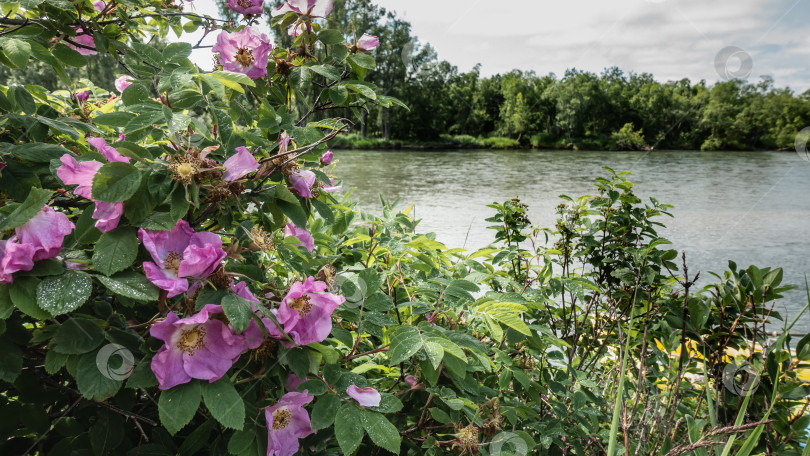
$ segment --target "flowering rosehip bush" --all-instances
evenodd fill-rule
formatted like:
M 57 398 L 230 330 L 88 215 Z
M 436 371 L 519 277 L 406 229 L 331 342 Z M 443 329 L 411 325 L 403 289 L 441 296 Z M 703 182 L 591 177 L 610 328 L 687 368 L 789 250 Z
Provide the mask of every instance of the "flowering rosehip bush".
M 794 372 L 810 357 L 807 337 L 791 352 L 787 336 L 749 358 L 759 389 L 743 383 L 744 403 L 723 390 L 727 350 L 764 344 L 765 323 L 782 317 L 764 307 L 781 296 L 781 270 L 733 267 L 719 285 L 699 294 L 686 271 L 676 278 L 675 253 L 655 231 L 668 206 L 641 203 L 621 174 L 597 181 L 598 196 L 567 200 L 555 230 L 527 232 L 526 206 L 517 200 L 493 205 L 497 245 L 474 252 L 449 248 L 416 230 L 417 220 L 386 205 L 380 217 L 358 211 L 339 185 L 339 155 L 328 150 L 329 141 L 353 125 L 347 116 L 374 104 L 387 108 L 402 104 L 364 81 L 381 40 L 368 34 L 349 36 L 323 25 L 333 9 L 331 0 L 286 0 L 265 19 L 295 39 L 290 49 L 279 46 L 255 25 L 264 8 L 260 0 L 229 0 L 226 7 L 243 16 L 237 24 L 189 12 L 190 4 L 124 0 L 107 2 L 30 0 L 1 4 L 0 63 L 9 67 L 46 66 L 65 86 L 53 92 L 32 84 L 0 87 L 0 454 L 117 455 L 223 454 L 289 456 L 296 454 L 616 454 L 618 434 L 628 454 L 672 454 L 706 447 L 795 453 L 808 421 L 800 407 L 807 391 Z M 104 54 L 114 57 L 119 75 L 108 87 L 71 79 L 67 70 Z M 188 58 L 196 46 L 175 39 L 198 29 L 216 37 L 213 69 L 198 69 Z M 696 364 L 681 346 L 701 355 Z

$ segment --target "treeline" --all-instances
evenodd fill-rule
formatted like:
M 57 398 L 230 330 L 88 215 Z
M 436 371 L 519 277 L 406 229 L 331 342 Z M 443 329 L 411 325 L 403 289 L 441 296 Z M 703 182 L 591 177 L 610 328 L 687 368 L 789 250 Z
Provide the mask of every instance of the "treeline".
M 479 66 L 468 72 L 461 72 L 447 61 L 439 61 L 431 45 L 420 46 L 411 33 L 411 26 L 393 13 L 374 5 L 371 0 L 337 0 L 328 26 L 342 27 L 354 25 L 358 37 L 365 31 L 380 36 L 382 45 L 374 52 L 379 66 L 366 77 L 388 94 L 398 98 L 410 107 L 410 111 L 370 108 L 357 129 L 357 137 L 421 142 L 447 140 L 449 135 L 462 142 L 504 136 L 525 147 L 597 149 L 784 149 L 793 147 L 797 132 L 810 125 L 810 90 L 798 95 L 786 88 L 776 88 L 771 77 L 764 77 L 757 83 L 735 80 L 708 85 L 705 81 L 694 83 L 687 79 L 662 83 L 649 74 L 626 73 L 617 68 L 608 68 L 601 75 L 572 69 L 560 77 L 553 74 L 544 76 L 516 70 L 507 74 L 482 78 Z

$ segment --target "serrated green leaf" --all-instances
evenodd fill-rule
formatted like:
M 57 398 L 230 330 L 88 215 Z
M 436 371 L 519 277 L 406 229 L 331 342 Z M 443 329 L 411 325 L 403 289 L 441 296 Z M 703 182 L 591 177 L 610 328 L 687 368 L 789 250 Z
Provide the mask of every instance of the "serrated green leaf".
M 1 46 L 4 53 L 8 58 L 17 68 L 24 69 L 27 65 L 29 58 L 31 55 L 31 47 L 29 43 L 23 40 L 14 38 L 8 38 L 0 43 Z
M 338 415 L 340 419 L 335 420 L 335 435 L 339 445 L 344 455 L 350 456 L 356 452 L 362 442 L 363 436 L 363 426 L 361 422 L 361 413 L 355 405 L 346 403 L 338 409 Z
M 12 213 L 7 216 L 0 225 L 0 231 L 10 230 L 18 227 L 24 224 L 30 220 L 42 210 L 51 197 L 53 192 L 49 190 L 37 188 L 32 188 L 24 202 L 17 206 Z
M 334 45 L 342 43 L 344 41 L 342 31 L 335 29 L 327 29 L 321 30 L 318 34 L 318 40 L 327 45 Z
M 140 301 L 156 301 L 159 296 L 159 289 L 154 285 L 144 276 L 133 271 L 127 271 L 108 277 L 97 275 L 96 278 L 111 291 L 116 294 L 134 299 Z
M 120 162 L 111 162 L 102 166 L 94 176 L 91 193 L 93 198 L 98 201 L 109 202 L 120 202 L 128 199 L 135 194 L 140 186 L 141 176 L 137 168 L 128 163 Z
M 338 396 L 332 394 L 328 394 L 318 398 L 312 410 L 311 420 L 312 428 L 315 430 L 325 429 L 333 425 L 339 408 L 342 402 Z
M 170 434 L 174 435 L 191 421 L 199 408 L 201 401 L 201 387 L 198 381 L 193 380 L 189 383 L 176 386 L 168 390 L 162 392 L 158 400 L 158 408 L 160 420 L 164 427 L 168 430 Z
M 73 155 L 70 151 L 60 146 L 53 144 L 34 142 L 13 146 L 8 151 L 14 156 L 21 159 L 37 163 L 49 163 L 51 160 L 58 159 L 65 154 Z
M 47 277 L 40 282 L 36 290 L 37 298 L 37 302 L 40 308 L 55 316 L 70 312 L 78 308 L 88 300 L 92 291 L 92 280 L 88 274 L 78 271 L 69 270 L 60 275 Z
M 229 294 L 224 296 L 221 302 L 223 310 L 236 331 L 238 333 L 243 332 L 248 326 L 252 318 L 253 313 L 250 306 L 250 302 L 241 297 L 234 294 Z
M 410 358 L 423 347 L 423 340 L 421 334 L 418 329 L 412 326 L 397 326 L 390 336 L 391 342 L 389 349 L 390 365 L 395 365 Z
M 89 319 L 74 317 L 67 320 L 59 326 L 52 340 L 53 345 L 52 351 L 67 355 L 77 355 L 86 353 L 91 351 L 98 347 L 104 340 L 104 333 L 100 326 L 95 322 Z
M 136 259 L 138 251 L 138 245 L 137 232 L 134 227 L 119 227 L 102 235 L 97 242 L 94 248 L 94 252 L 92 258 L 94 269 L 108 276 L 125 269 L 131 265 Z
M 395 454 L 399 454 L 401 439 L 399 432 L 393 424 L 382 414 L 368 410 L 362 410 L 361 419 L 362 426 L 373 442 L 377 445 Z
M 9 285 L 9 296 L 15 307 L 27 315 L 38 320 L 46 320 L 52 316 L 40 307 L 37 303 L 36 293 L 40 280 L 34 277 L 21 277 L 15 279 L 13 283 Z
M 227 377 L 224 377 L 213 383 L 204 383 L 202 387 L 202 393 L 206 406 L 213 416 L 219 423 L 228 428 L 240 430 L 243 428 L 245 417 L 245 403 Z
M 190 56 L 192 51 L 192 47 L 190 43 L 179 42 L 177 43 L 169 43 L 163 51 L 163 57 L 166 62 L 177 63 L 181 62 Z
M 97 361 L 98 350 L 85 354 L 80 357 L 76 366 L 76 383 L 79 390 L 85 398 L 92 400 L 101 401 L 115 395 L 122 385 L 122 381 L 113 379 L 106 375 L 106 371 L 98 368 Z
M 87 65 L 87 59 L 80 53 L 75 50 L 70 48 L 62 43 L 58 43 L 52 50 L 53 55 L 63 63 L 70 66 L 81 68 Z

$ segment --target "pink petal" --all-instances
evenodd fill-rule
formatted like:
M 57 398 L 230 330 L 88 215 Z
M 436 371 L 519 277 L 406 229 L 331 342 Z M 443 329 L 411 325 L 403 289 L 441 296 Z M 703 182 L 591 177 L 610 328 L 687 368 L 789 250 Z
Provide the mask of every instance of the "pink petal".
M 236 147 L 237 153 L 226 160 L 223 164 L 225 171 L 223 178 L 225 181 L 232 182 L 258 169 L 259 165 L 257 161 L 247 149 L 246 147 Z
M 376 389 L 369 387 L 359 388 L 355 385 L 350 385 L 346 390 L 347 394 L 358 402 L 360 406 L 367 407 L 375 407 L 379 406 L 381 399 L 381 395 Z
M 168 390 L 175 386 L 189 382 L 192 378 L 186 371 L 184 367 L 183 352 L 177 350 L 173 350 L 163 346 L 153 358 L 150 366 L 158 381 L 160 390 Z

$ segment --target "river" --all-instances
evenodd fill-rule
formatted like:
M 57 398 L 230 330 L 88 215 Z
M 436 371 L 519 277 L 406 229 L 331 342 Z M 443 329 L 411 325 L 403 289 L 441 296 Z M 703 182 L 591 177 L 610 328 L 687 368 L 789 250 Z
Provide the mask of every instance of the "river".
M 722 273 L 732 259 L 742 268 L 749 265 L 782 267 L 786 273 L 783 283 L 802 285 L 776 304 L 776 310 L 793 316 L 805 305 L 804 276 L 810 269 L 810 164 L 794 152 L 708 152 L 686 151 L 619 152 L 567 151 L 336 151 L 338 163 L 335 173 L 343 182 L 344 189 L 356 188 L 353 196 L 365 210 L 380 214 L 380 194 L 391 202 L 399 197 L 401 210 L 413 203 L 421 232 L 436 232 L 438 240 L 453 248 L 460 247 L 474 250 L 493 242 L 495 232 L 487 229 L 485 219 L 494 213 L 485 205 L 519 196 L 529 207 L 529 218 L 535 226 L 553 227 L 556 207 L 561 201 L 557 196 L 564 194 L 574 197 L 595 193 L 594 177 L 607 175 L 601 166 L 608 166 L 617 171 L 631 171 L 636 194 L 646 201 L 651 196 L 663 203 L 671 204 L 674 218 L 663 217 L 658 220 L 668 225 L 660 234 L 674 243 L 673 248 L 686 252 L 689 271 L 701 271 L 701 285 L 713 279 L 707 271 Z M 793 329 L 797 332 L 810 332 L 810 315 L 805 314 Z

